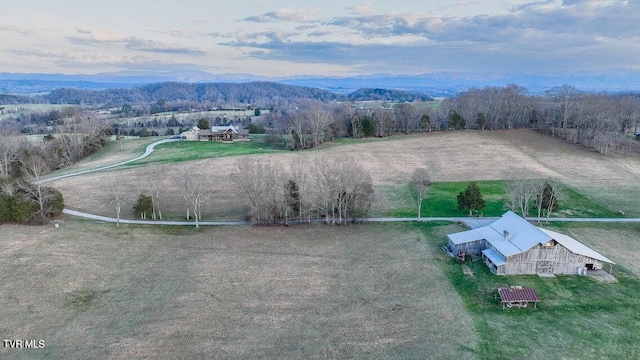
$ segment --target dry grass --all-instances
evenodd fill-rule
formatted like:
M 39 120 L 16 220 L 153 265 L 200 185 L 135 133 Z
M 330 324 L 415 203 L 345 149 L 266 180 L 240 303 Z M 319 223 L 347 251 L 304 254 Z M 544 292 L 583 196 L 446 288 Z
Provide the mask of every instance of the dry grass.
M 640 278 L 640 264 L 637 260 L 637 255 L 640 250 L 640 242 L 637 241 L 640 237 L 640 225 L 634 224 L 600 224 L 596 225 L 592 224 L 585 225 L 579 224 L 574 224 L 566 229 L 567 233 L 603 254 L 613 261 L 623 266 L 631 271 Z
M 129 160 L 143 154 L 147 145 L 160 139 L 157 137 L 147 137 L 145 138 L 129 138 L 124 140 L 121 144 L 115 141 L 110 141 L 105 148 L 71 167 L 56 172 L 56 175 L 60 175 L 77 171 L 91 169 L 113 164 Z
M 312 157 L 327 154 L 347 154 L 355 158 L 369 170 L 380 198 L 377 207 L 382 210 L 404 199 L 395 199 L 389 195 L 408 182 L 415 167 L 426 166 L 435 169 L 432 181 L 494 180 L 521 178 L 527 176 L 547 177 L 565 183 L 614 212 L 620 210 L 631 216 L 640 216 L 636 197 L 629 194 L 640 194 L 640 158 L 617 155 L 606 157 L 582 147 L 530 130 L 507 131 L 465 131 L 435 133 L 335 146 L 294 153 L 281 153 L 272 157 L 285 161 L 293 156 Z M 229 176 L 236 171 L 235 162 L 243 157 L 227 157 L 173 164 L 149 165 L 160 170 L 160 178 L 165 186 L 164 208 L 172 218 L 183 217 L 184 202 L 178 193 L 186 171 L 192 172 L 203 180 L 211 195 L 204 212 L 206 218 L 226 219 L 241 218 L 245 207 L 244 197 L 237 190 Z M 68 207 L 89 210 L 105 215 L 113 215 L 114 211 L 109 207 L 116 184 L 120 182 L 127 191 L 128 200 L 132 206 L 140 190 L 148 193 L 148 183 L 159 176 L 139 168 L 65 179 L 52 184 L 63 192 Z M 250 155 L 264 157 L 271 155 Z
M 231 227 L 205 229 L 124 227 L 69 220 L 58 229 L 1 225 L 0 230 L 0 332 L 5 339 L 44 339 L 45 349 L 15 351 L 0 349 L 0 356 L 10 355 L 17 358 L 186 358 L 472 358 L 477 339 L 463 304 L 440 267 L 444 256 L 422 233 L 400 225 L 375 225 L 340 227 L 312 226 L 263 228 Z M 445 226 L 444 233 L 460 227 Z

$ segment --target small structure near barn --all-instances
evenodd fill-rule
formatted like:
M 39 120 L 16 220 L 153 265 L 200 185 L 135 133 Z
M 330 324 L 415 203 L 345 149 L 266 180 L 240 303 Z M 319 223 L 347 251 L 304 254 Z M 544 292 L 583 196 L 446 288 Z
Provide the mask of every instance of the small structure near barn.
M 537 308 L 537 304 L 540 300 L 535 290 L 530 288 L 523 288 L 520 286 L 512 286 L 508 288 L 501 288 L 497 289 L 503 309 L 511 308 L 515 307 L 520 308 L 526 308 L 529 303 L 533 303 L 535 308 Z
M 493 273 L 497 275 L 550 274 L 576 274 L 583 275 L 590 270 L 597 270 L 608 264 L 610 274 L 614 262 L 569 236 L 535 226 L 513 212 L 509 211 L 500 218 L 487 226 L 448 235 L 449 241 L 447 247 L 452 254 L 464 253 L 470 255 L 481 255 L 483 260 Z

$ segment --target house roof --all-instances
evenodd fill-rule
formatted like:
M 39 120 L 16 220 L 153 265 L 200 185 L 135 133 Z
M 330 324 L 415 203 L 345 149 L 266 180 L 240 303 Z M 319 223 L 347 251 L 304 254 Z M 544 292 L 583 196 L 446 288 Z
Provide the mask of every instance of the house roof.
M 472 242 L 480 240 L 485 240 L 491 244 L 496 250 L 506 257 L 522 253 L 530 249 L 538 244 L 542 245 L 552 240 L 556 240 L 560 244 L 575 253 L 595 259 L 613 264 L 613 262 L 600 254 L 574 239 L 568 236 L 548 230 L 536 227 L 523 218 L 509 210 L 501 218 L 486 226 L 466 231 L 447 235 L 448 237 L 455 245 Z
M 237 134 L 238 134 L 238 132 L 236 128 L 232 125 L 228 125 L 226 126 L 212 126 L 211 129 L 211 133 L 222 132 L 232 131 Z

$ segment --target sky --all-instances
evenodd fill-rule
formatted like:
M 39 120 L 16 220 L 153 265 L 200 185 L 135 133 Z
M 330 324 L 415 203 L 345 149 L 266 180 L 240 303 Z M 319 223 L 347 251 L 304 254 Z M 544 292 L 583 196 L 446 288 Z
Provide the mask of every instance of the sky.
M 533 1 L 471 0 L 396 0 L 392 1 L 308 0 L 303 1 L 283 0 L 186 0 L 167 2 L 152 0 L 24 0 L 5 1 L 0 12 L 0 72 L 82 74 L 149 71 L 160 72 L 195 70 L 218 74 L 249 74 L 271 77 L 314 76 L 350 76 L 380 74 L 405 75 L 436 73 L 482 73 L 543 74 L 563 72 L 603 71 L 613 69 L 640 69 L 640 0 L 616 1 L 548 0 Z

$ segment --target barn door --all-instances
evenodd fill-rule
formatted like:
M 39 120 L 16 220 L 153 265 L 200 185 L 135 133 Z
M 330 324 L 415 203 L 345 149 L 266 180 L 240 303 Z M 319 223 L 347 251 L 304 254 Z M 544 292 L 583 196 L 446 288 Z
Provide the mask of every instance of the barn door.
M 552 274 L 554 272 L 554 268 L 553 261 L 538 261 L 537 264 L 537 273 L 541 274 L 550 273 Z

